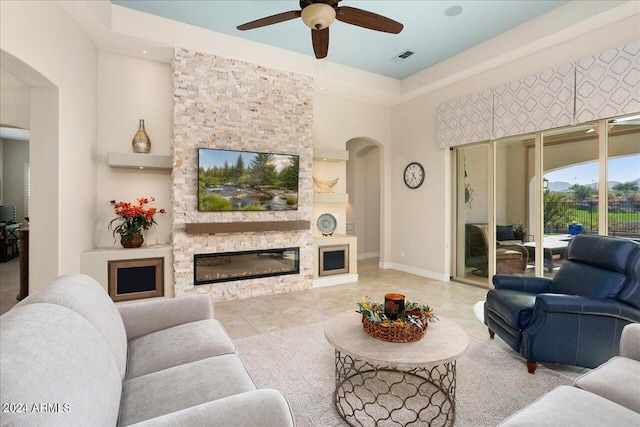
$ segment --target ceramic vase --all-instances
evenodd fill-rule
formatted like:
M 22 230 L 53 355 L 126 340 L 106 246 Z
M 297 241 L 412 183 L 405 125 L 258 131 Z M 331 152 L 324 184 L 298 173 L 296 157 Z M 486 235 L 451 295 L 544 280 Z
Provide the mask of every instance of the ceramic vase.
M 132 146 L 134 153 L 149 153 L 151 148 L 151 143 L 150 139 L 145 130 L 144 120 L 140 118 L 139 126 L 138 130 L 134 136 L 132 142 Z

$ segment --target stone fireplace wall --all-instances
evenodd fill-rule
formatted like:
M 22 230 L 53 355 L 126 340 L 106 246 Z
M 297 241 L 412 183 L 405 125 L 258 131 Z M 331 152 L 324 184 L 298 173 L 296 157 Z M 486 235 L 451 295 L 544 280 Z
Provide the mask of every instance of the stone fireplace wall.
M 312 286 L 312 268 L 313 240 L 311 230 L 228 233 L 218 234 L 185 234 L 185 223 L 195 223 L 311 220 L 313 205 L 312 170 L 313 153 L 312 130 L 312 77 L 281 71 L 222 57 L 177 48 L 173 65 L 173 111 L 172 122 L 173 144 L 173 162 L 171 195 L 172 213 L 171 237 L 173 250 L 176 297 L 192 293 L 210 294 L 216 300 L 229 300 L 301 290 Z M 300 155 L 298 210 L 278 212 L 198 212 L 197 201 L 198 177 L 198 148 L 208 148 L 293 154 Z M 300 246 L 300 274 L 194 286 L 194 254 L 290 247 Z

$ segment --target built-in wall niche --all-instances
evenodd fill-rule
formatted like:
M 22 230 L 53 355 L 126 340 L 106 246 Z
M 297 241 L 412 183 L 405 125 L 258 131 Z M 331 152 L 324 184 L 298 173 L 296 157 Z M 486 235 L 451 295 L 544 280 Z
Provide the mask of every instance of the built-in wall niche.
M 332 236 L 314 237 L 313 242 L 313 286 L 318 287 L 329 286 L 350 283 L 358 281 L 357 262 L 357 237 L 335 234 Z
M 113 247 L 107 248 L 96 248 L 81 254 L 81 259 L 80 272 L 96 279 L 103 287 L 109 293 L 110 281 L 109 269 L 110 262 L 118 262 L 142 260 L 146 263 L 149 260 L 156 260 L 163 259 L 161 267 L 155 267 L 156 275 L 159 271 L 162 275 L 161 280 L 156 280 L 156 284 L 162 283 L 161 288 L 162 293 L 156 295 L 151 293 L 142 295 L 136 293 L 136 298 L 148 298 L 161 296 L 166 298 L 174 297 L 174 276 L 172 258 L 172 248 L 168 245 L 158 245 L 144 246 L 133 249 L 129 249 Z

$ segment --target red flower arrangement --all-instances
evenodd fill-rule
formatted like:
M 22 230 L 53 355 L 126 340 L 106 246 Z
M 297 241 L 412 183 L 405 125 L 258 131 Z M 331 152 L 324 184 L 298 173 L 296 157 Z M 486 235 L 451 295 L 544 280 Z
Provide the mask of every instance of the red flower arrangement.
M 139 198 L 135 204 L 127 202 L 117 202 L 111 199 L 110 203 L 113 205 L 114 211 L 117 217 L 112 220 L 109 225 L 109 229 L 113 231 L 114 241 L 116 233 L 120 234 L 122 240 L 129 240 L 137 236 L 141 235 L 143 230 L 146 230 L 157 224 L 154 218 L 155 213 L 166 213 L 165 209 L 158 209 L 154 207 L 145 209 L 145 205 L 156 200 L 152 197 L 150 198 Z M 116 227 L 112 227 L 115 221 L 122 221 Z

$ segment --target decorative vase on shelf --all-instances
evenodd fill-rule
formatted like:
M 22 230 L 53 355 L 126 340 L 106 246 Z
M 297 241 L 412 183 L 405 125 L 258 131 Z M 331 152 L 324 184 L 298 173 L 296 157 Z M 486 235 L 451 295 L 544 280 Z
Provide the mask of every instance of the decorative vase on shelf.
M 142 234 L 137 234 L 139 235 L 129 236 L 121 236 L 121 245 L 125 248 L 140 248 L 144 241 Z
M 132 146 L 134 153 L 149 153 L 151 148 L 151 143 L 150 139 L 145 130 L 144 120 L 140 118 L 139 126 L 138 130 L 134 136 L 132 142 Z

